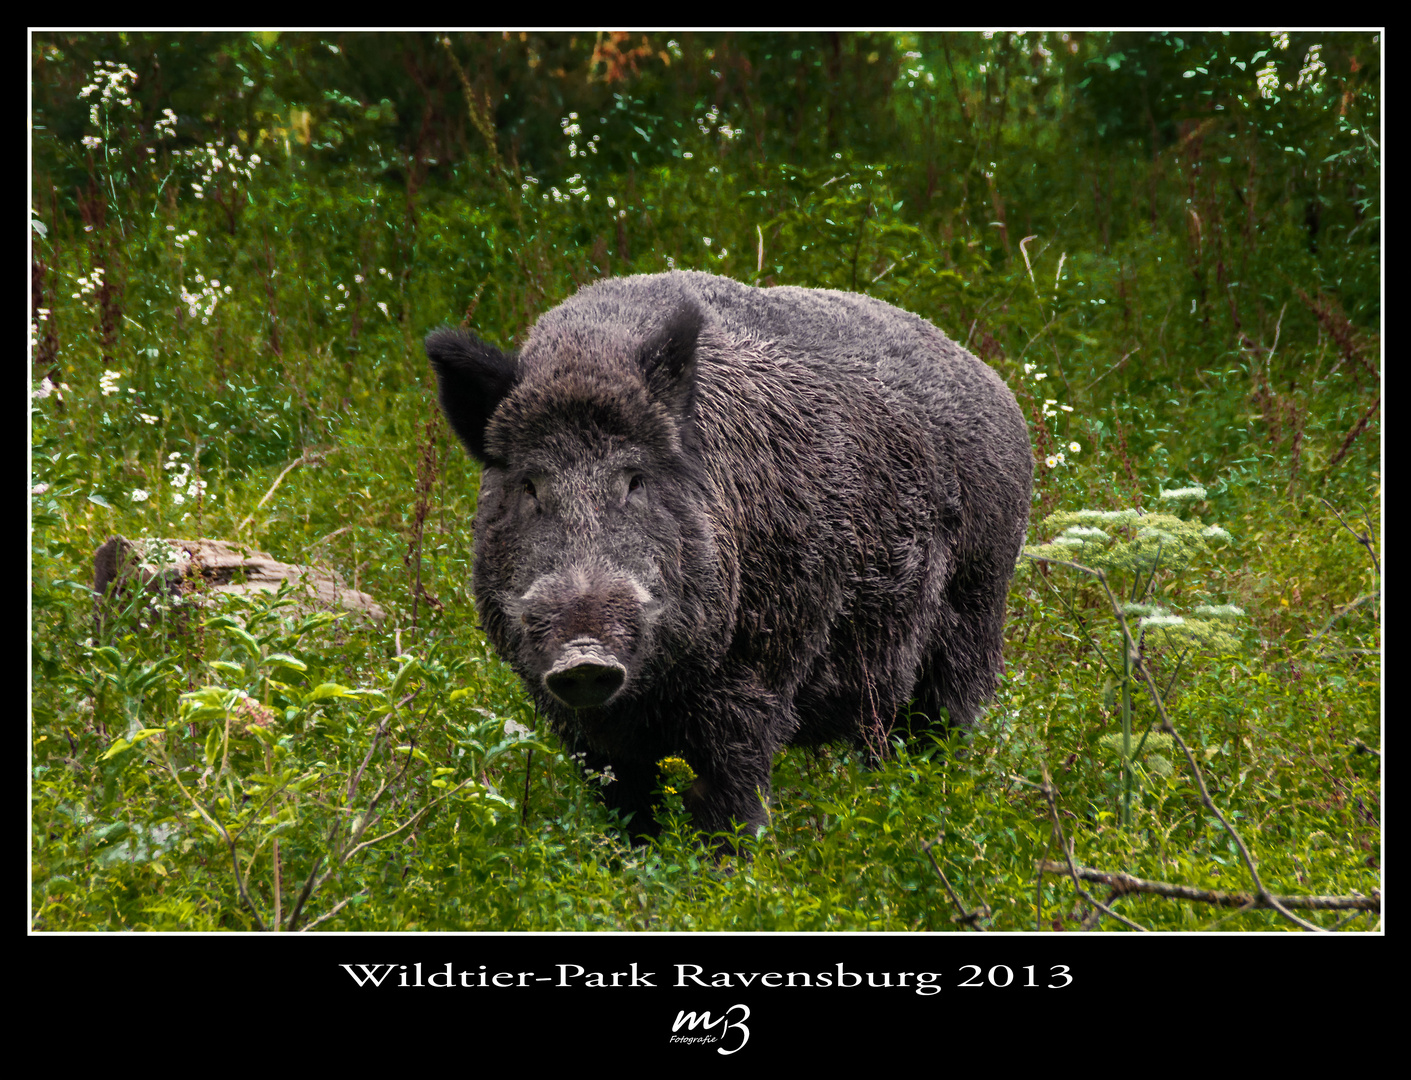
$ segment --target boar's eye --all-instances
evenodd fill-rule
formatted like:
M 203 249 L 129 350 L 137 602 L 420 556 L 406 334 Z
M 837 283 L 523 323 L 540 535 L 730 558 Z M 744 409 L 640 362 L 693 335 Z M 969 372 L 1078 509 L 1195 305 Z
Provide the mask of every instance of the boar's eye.
M 523 482 L 523 493 L 531 498 L 536 498 L 536 489 L 534 484 L 531 479 L 526 478 Z
M 639 474 L 633 475 L 629 483 L 628 491 L 629 495 L 640 490 L 643 490 L 645 486 L 645 477 Z

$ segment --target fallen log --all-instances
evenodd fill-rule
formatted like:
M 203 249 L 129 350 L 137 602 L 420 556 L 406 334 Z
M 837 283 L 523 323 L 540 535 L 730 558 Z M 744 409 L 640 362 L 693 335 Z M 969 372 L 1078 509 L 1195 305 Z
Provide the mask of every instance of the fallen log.
M 371 595 L 347 587 L 342 578 L 332 570 L 284 563 L 246 544 L 212 539 L 185 540 L 161 538 L 130 540 L 115 534 L 96 550 L 94 558 L 94 589 L 99 629 L 106 608 L 110 611 L 113 601 L 130 599 L 133 586 L 152 597 L 165 596 L 175 605 L 209 606 L 225 597 L 249 596 L 257 592 L 274 593 L 287 582 L 294 586 L 300 597 L 294 609 L 302 614 L 339 608 L 381 623 L 387 616 Z

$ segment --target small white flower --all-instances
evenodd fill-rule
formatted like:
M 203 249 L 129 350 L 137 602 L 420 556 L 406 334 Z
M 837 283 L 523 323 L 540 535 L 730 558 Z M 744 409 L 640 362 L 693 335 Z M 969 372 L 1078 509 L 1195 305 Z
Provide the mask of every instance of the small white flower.
M 1081 447 L 1079 443 L 1075 441 L 1073 441 L 1068 444 L 1068 449 L 1075 454 L 1081 452 Z
M 140 413 L 139 416 L 143 422 L 149 425 L 154 425 L 158 423 L 158 418 L 150 414 Z
M 1159 496 L 1162 501 L 1200 501 L 1206 498 L 1207 493 L 1204 487 L 1196 485 L 1181 488 L 1161 490 Z
M 1183 625 L 1185 621 L 1183 617 L 1176 615 L 1156 615 L 1140 619 L 1139 625 L 1141 628 L 1156 627 L 1170 627 Z
M 1199 605 L 1194 610 L 1194 614 L 1229 618 L 1240 617 L 1245 614 L 1245 610 L 1235 605 L 1224 604 L 1226 605 Z
M 132 491 L 130 495 L 131 502 L 143 502 L 150 496 L 150 492 L 141 488 L 137 488 Z
M 41 483 L 31 487 L 31 495 L 36 496 L 43 494 L 49 490 L 49 485 L 46 483 Z

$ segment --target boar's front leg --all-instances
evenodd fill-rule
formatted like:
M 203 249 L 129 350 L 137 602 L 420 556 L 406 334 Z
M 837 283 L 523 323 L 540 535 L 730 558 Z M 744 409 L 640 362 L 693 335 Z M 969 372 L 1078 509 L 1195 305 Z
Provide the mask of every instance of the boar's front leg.
M 768 804 L 773 757 L 795 727 L 792 708 L 777 695 L 763 688 L 751 672 L 744 671 L 713 680 L 708 694 L 662 706 L 657 722 L 659 734 L 666 736 L 650 760 L 585 753 L 584 766 L 599 772 L 610 765 L 616 779 L 602 790 L 607 806 L 633 814 L 629 828 L 636 837 L 652 837 L 660 831 L 653 811 L 661 802 L 659 760 L 670 755 L 684 759 L 697 778 L 681 795 L 696 829 L 706 833 L 732 833 L 737 823 L 753 836 L 768 820 Z

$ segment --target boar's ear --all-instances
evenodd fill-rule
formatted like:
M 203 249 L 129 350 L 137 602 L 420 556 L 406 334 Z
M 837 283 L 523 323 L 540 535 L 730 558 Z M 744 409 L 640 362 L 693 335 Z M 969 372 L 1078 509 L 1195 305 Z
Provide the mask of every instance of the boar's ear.
M 517 361 L 513 354 L 507 355 L 460 329 L 443 328 L 430 333 L 425 340 L 426 352 L 437 373 L 440 405 L 453 430 L 474 457 L 487 464 L 504 465 L 486 453 L 485 428 L 492 414 L 515 383 L 518 371 Z
M 693 304 L 686 303 L 676 311 L 658 333 L 644 346 L 640 355 L 644 375 L 652 398 L 664 404 L 675 418 L 685 422 L 693 414 L 696 380 L 696 348 L 703 320 L 702 312 Z

